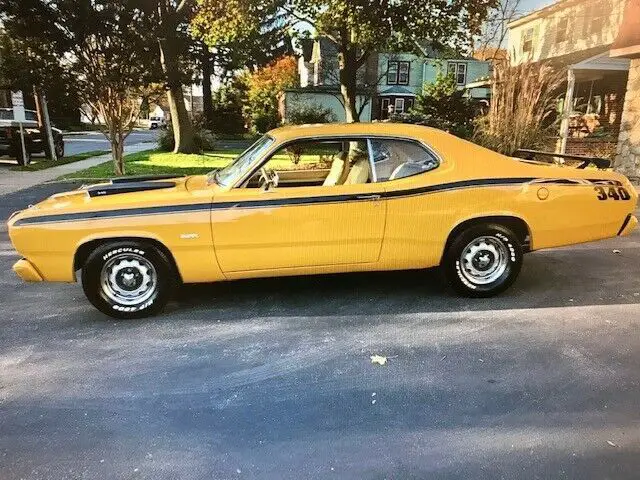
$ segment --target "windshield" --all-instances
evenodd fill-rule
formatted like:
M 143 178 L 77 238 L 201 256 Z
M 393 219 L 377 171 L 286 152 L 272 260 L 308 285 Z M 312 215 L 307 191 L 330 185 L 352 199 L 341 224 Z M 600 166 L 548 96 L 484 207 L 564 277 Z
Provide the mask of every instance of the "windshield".
M 226 186 L 234 184 L 244 174 L 254 161 L 262 155 L 275 141 L 272 137 L 265 135 L 257 141 L 250 147 L 246 150 L 229 165 L 222 169 L 210 172 L 208 175 L 209 182 L 213 181 L 221 186 Z

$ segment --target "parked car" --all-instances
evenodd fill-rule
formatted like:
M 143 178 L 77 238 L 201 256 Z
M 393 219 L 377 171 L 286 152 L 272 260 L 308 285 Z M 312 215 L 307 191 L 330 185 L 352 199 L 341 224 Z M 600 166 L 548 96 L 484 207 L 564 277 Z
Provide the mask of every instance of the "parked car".
M 38 127 L 34 127 L 24 128 L 24 133 L 26 156 L 23 153 L 20 135 L 20 128 L 17 126 L 0 126 L 0 155 L 7 155 L 16 159 L 18 164 L 23 166 L 30 164 L 32 154 L 43 153 L 50 158 L 49 149 L 49 145 L 45 130 Z M 63 135 L 62 131 L 56 128 L 52 128 L 55 152 L 58 159 L 64 157 L 65 149 Z
M 13 215 L 8 222 L 9 236 L 22 257 L 13 268 L 26 281 L 76 282 L 76 272 L 81 272 L 82 286 L 89 301 L 102 312 L 118 318 L 135 318 L 157 313 L 163 308 L 178 283 L 211 282 L 244 278 L 380 270 L 421 269 L 440 265 L 451 286 L 462 295 L 487 298 L 508 288 L 518 276 L 526 252 L 629 234 L 638 225 L 634 214 L 639 195 L 625 176 L 611 171 L 556 166 L 506 157 L 436 129 L 406 124 L 362 123 L 285 127 L 270 131 L 227 167 L 207 175 L 173 178 L 169 176 L 121 178 L 59 194 Z
M 154 129 L 162 128 L 166 128 L 166 121 L 161 117 L 150 117 L 149 120 L 149 129 L 153 130 Z

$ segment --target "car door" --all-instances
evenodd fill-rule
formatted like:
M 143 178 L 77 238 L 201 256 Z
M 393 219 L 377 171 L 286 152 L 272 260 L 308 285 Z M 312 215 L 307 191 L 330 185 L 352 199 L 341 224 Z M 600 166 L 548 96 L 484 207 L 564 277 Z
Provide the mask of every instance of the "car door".
M 222 272 L 235 272 L 355 264 L 376 262 L 379 258 L 384 231 L 386 208 L 379 186 L 369 178 L 367 183 L 351 183 L 343 179 L 345 183 L 333 185 L 310 185 L 304 181 L 287 185 L 282 184 L 268 189 L 250 183 L 217 193 L 213 199 L 211 219 L 215 252 Z M 297 176 L 301 179 L 310 177 L 308 169 L 281 171 L 279 175 L 292 179 Z M 333 167 L 326 156 L 321 156 L 327 167 Z M 355 167 L 349 173 L 355 178 Z M 289 151 L 296 150 L 289 144 Z M 366 150 L 366 162 L 370 161 Z

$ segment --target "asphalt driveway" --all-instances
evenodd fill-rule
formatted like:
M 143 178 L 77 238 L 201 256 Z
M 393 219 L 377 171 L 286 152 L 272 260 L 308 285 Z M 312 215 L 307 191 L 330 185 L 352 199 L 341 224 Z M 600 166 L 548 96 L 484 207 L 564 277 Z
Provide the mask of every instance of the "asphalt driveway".
M 638 478 L 640 463 L 640 234 L 595 244 L 527 255 L 521 276 L 512 289 L 496 299 L 483 300 L 459 299 L 442 287 L 435 272 L 387 273 L 247 281 L 185 288 L 163 316 L 142 321 L 118 322 L 100 315 L 85 300 L 78 285 L 23 285 L 9 270 L 15 258 L 3 224 L 0 234 L 0 479 L 233 479 L 237 478 L 480 479 L 603 479 Z M 44 186 L 0 197 L 0 218 L 61 188 Z M 372 365 L 369 357 L 376 353 L 390 358 L 385 366 Z

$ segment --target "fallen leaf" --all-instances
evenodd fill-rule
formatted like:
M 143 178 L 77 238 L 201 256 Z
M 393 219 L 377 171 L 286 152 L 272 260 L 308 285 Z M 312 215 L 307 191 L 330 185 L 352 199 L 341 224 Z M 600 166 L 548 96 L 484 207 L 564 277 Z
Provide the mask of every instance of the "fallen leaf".
M 385 365 L 387 361 L 387 357 L 378 355 L 372 355 L 370 357 L 373 364 Z
M 617 443 L 616 445 L 614 442 L 607 440 L 607 444 L 613 447 L 617 447 Z

